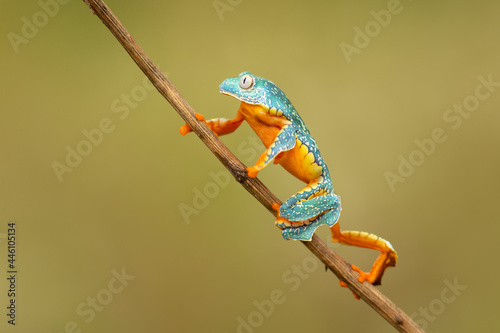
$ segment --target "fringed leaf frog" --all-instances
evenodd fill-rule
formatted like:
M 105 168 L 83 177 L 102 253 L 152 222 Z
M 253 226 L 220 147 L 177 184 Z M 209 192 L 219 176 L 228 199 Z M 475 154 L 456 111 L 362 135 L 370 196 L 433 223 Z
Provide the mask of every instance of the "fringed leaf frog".
M 217 118 L 206 121 L 202 115 L 197 114 L 198 119 L 203 121 L 218 135 L 230 134 L 238 128 L 245 119 L 262 141 L 266 148 L 254 166 L 247 168 L 248 175 L 253 178 L 272 161 L 282 166 L 290 173 L 308 185 L 280 205 L 276 203 L 272 207 L 277 210 L 276 225 L 280 228 L 284 239 L 310 241 L 316 229 L 323 224 L 330 226 L 333 242 L 378 250 L 380 254 L 368 274 L 352 264 L 352 268 L 360 273 L 359 282 L 368 281 L 375 285 L 380 284 L 385 268 L 396 265 L 397 254 L 389 242 L 373 234 L 356 231 L 341 231 L 338 222 L 341 209 L 340 197 L 335 194 L 328 169 L 318 149 L 316 142 L 294 107 L 283 91 L 270 81 L 247 72 L 243 72 L 239 76 L 224 80 L 220 86 L 220 93 L 234 97 L 242 102 L 234 119 Z M 183 136 L 192 130 L 186 123 L 180 130 Z

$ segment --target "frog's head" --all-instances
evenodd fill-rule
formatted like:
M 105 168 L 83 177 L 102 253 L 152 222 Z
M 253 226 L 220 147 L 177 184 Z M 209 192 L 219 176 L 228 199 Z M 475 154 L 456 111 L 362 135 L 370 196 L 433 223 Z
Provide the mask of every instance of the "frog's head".
M 237 77 L 225 79 L 220 86 L 220 93 L 227 95 L 232 96 L 241 101 L 249 104 L 262 106 L 265 110 L 275 110 L 270 114 L 276 114 L 285 118 L 291 121 L 305 133 L 309 133 L 304 123 L 289 100 L 281 89 L 277 87 L 274 83 L 266 79 L 255 76 L 249 72 L 243 72 Z
M 223 81 L 220 86 L 220 93 L 227 95 L 232 96 L 246 103 L 256 105 L 260 105 L 269 109 L 273 108 L 281 109 L 286 105 L 290 103 L 284 93 L 272 82 L 266 79 L 258 77 L 248 72 L 243 72 L 237 77 L 229 78 Z

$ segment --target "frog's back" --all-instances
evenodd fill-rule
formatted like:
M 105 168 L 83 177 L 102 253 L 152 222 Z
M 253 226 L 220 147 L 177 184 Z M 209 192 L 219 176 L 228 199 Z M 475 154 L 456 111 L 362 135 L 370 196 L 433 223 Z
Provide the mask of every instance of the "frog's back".
M 277 112 L 281 110 L 287 119 L 293 122 L 296 127 L 305 135 L 310 135 L 309 131 L 304 122 L 295 108 L 284 92 L 271 81 L 265 79 L 261 79 L 267 81 L 264 83 L 268 88 L 268 93 L 266 97 L 266 104 L 263 105 L 267 107 L 271 110 L 276 108 Z
M 267 107 L 270 113 L 278 115 L 282 112 L 285 117 L 295 125 L 296 130 L 297 144 L 295 148 L 285 153 L 283 158 L 280 160 L 280 164 L 291 173 L 303 181 L 308 182 L 321 176 L 330 183 L 330 176 L 329 171 L 321 155 L 315 140 L 311 135 L 304 122 L 295 108 L 284 92 L 271 81 L 266 79 L 259 78 L 266 89 L 265 99 L 263 107 Z

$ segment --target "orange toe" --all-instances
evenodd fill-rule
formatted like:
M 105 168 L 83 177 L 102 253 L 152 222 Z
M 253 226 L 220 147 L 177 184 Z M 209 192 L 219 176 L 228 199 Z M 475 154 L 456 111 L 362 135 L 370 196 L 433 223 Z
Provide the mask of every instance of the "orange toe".
M 278 203 L 276 202 L 272 204 L 272 208 L 277 211 L 279 211 L 279 209 L 281 205 Z
M 247 167 L 247 172 L 249 176 L 249 177 L 254 178 L 256 178 L 259 171 L 257 168 L 253 167 Z
M 192 130 L 189 125 L 186 124 L 180 127 L 180 133 L 181 135 L 185 135 L 190 132 L 192 131 Z
M 198 113 L 195 113 L 195 117 L 200 121 L 204 121 L 205 119 L 203 115 Z
M 346 288 L 348 288 L 347 284 L 343 281 L 339 281 L 340 286 Z M 360 298 L 355 292 L 351 291 L 352 292 L 355 299 L 359 300 Z
M 358 272 L 360 276 L 359 275 L 358 281 L 361 283 L 365 282 L 363 281 L 367 281 L 371 283 L 372 283 L 372 279 L 369 273 L 367 273 L 363 271 L 358 267 L 354 265 L 351 265 L 351 267 L 354 271 Z
M 352 291 L 352 293 L 355 299 L 360 300 L 360 296 L 356 294 L 356 293 Z

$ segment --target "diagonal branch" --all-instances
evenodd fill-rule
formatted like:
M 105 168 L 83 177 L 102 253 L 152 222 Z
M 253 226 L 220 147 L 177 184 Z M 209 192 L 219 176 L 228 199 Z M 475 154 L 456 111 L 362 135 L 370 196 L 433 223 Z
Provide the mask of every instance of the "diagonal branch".
M 274 202 L 281 203 L 275 195 L 259 180 L 248 177 L 245 166 L 218 138 L 203 122 L 197 120 L 191 107 L 174 86 L 138 45 L 125 28 L 102 0 L 84 0 L 94 14 L 98 16 L 120 43 L 157 89 L 168 101 L 205 144 L 242 186 L 273 214 L 277 213 L 271 208 Z M 345 261 L 328 247 L 318 236 L 314 235 L 311 242 L 301 242 L 324 263 L 326 267 L 330 270 L 354 292 L 400 332 L 424 332 L 412 319 L 377 289 L 368 282 L 358 283 L 358 276 Z

